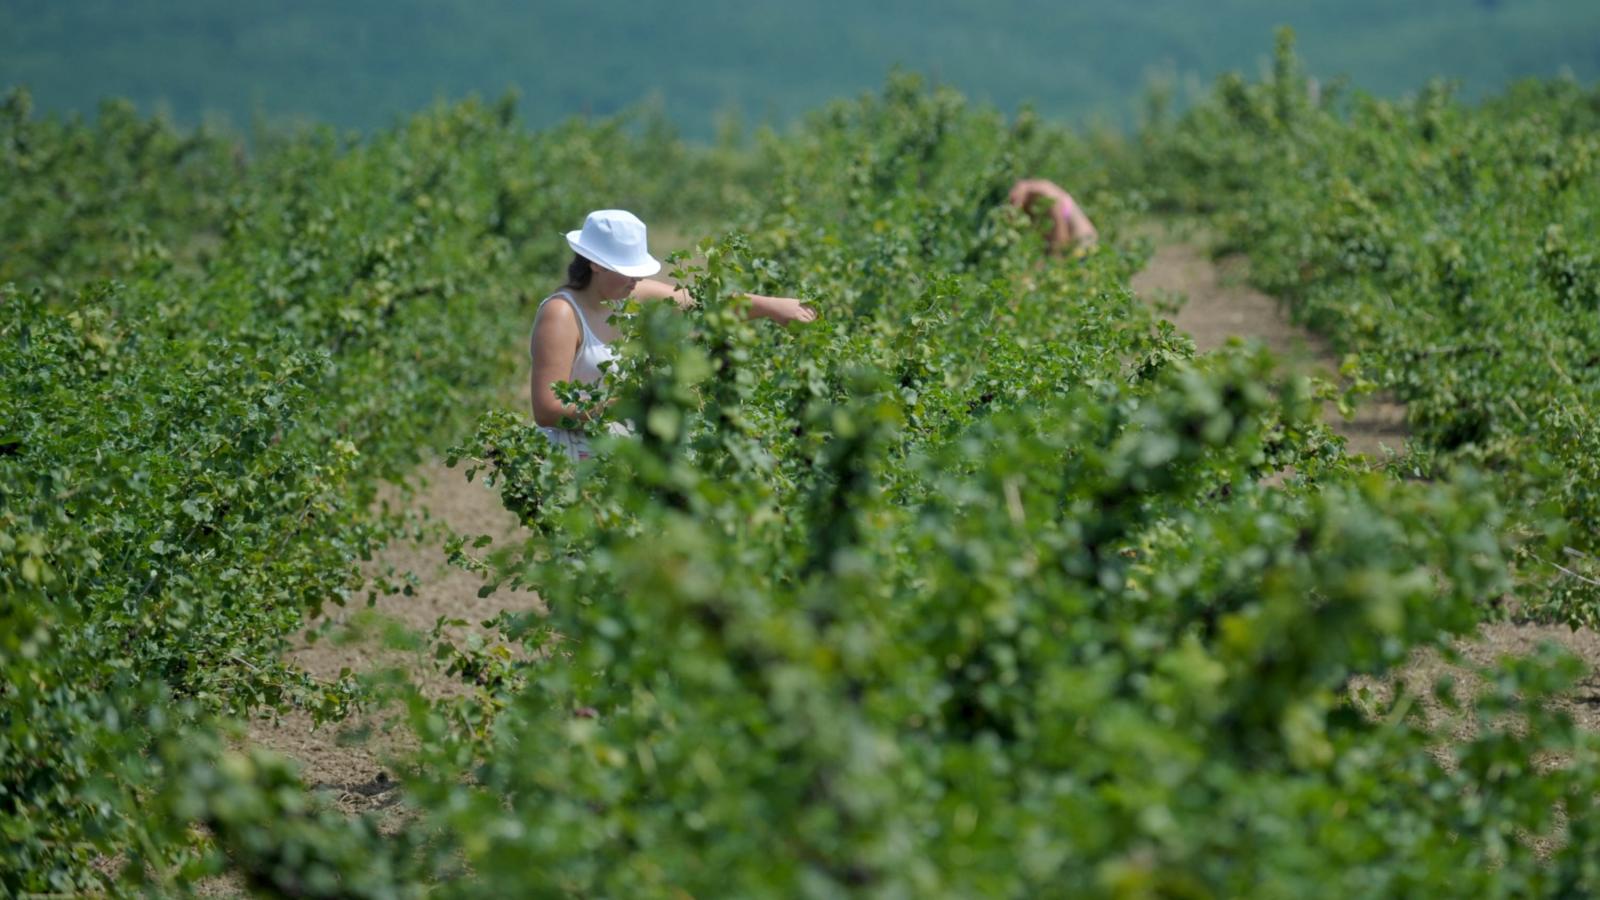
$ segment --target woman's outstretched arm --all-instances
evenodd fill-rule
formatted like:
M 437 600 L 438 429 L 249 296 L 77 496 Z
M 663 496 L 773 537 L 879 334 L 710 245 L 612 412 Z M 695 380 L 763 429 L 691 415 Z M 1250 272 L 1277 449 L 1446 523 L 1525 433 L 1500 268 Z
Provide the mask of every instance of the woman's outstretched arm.
M 785 325 L 791 322 L 811 322 L 817 317 L 816 311 L 795 298 L 777 297 L 746 293 L 751 302 L 751 318 L 766 318 Z M 682 309 L 692 308 L 696 302 L 687 289 L 651 279 L 642 279 L 634 289 L 633 296 L 638 299 L 671 299 Z

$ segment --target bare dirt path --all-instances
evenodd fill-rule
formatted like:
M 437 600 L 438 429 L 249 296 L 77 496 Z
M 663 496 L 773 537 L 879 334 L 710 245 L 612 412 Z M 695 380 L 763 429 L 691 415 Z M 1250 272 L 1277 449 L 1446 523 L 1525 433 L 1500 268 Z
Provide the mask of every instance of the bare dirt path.
M 285 657 L 319 679 L 333 681 L 346 669 L 359 674 L 399 666 L 424 689 L 449 690 L 451 682 L 434 672 L 427 642 L 422 639 L 440 618 L 467 620 L 468 627 L 449 629 L 458 637 L 501 611 L 541 608 L 537 594 L 502 589 L 485 597 L 477 596 L 483 579 L 449 563 L 434 528 L 428 538 L 394 542 L 367 567 L 370 574 L 387 571 L 415 576 L 411 594 L 380 595 L 370 609 L 359 599 L 343 609 L 330 607 L 324 636 L 312 643 L 307 631 L 295 637 Z M 357 716 L 354 721 L 315 728 L 308 714 L 295 712 L 278 719 L 264 718 L 249 722 L 249 743 L 285 754 L 298 762 L 304 783 L 323 792 L 349 813 L 385 809 L 397 800 L 395 780 L 383 758 L 403 745 L 403 740 L 383 734 L 383 721 Z M 451 469 L 438 462 L 420 467 L 412 476 L 411 510 L 426 521 L 465 535 L 490 535 L 498 545 L 513 539 L 521 528 L 494 491 L 478 481 L 468 482 L 461 468 Z
M 1157 225 L 1138 232 L 1155 240 L 1155 253 L 1146 268 L 1131 280 L 1135 293 L 1153 303 L 1184 300 L 1170 320 L 1192 336 L 1201 352 L 1217 349 L 1233 338 L 1263 342 L 1288 370 L 1335 376 L 1340 362 L 1324 339 L 1294 324 L 1278 301 L 1247 284 L 1248 261 L 1238 256 L 1214 260 L 1202 236 L 1187 228 Z M 1460 640 L 1456 645 L 1470 664 L 1487 665 L 1504 656 L 1528 656 L 1542 643 L 1554 643 L 1586 661 L 1590 673 L 1561 704 L 1582 727 L 1600 731 L 1600 634 L 1588 628 L 1573 630 L 1564 626 L 1492 621 L 1481 626 L 1475 640 Z M 1324 409 L 1325 422 L 1348 440 L 1348 451 L 1379 460 L 1387 451 L 1402 452 L 1407 432 L 1404 406 L 1382 398 L 1366 398 L 1353 419 L 1346 421 L 1330 403 Z M 1398 676 L 1415 691 L 1426 696 L 1434 680 L 1443 675 L 1471 678 L 1463 669 L 1446 664 L 1434 653 L 1423 653 L 1412 660 Z
M 345 668 L 357 674 L 398 667 L 426 692 L 442 693 L 455 689 L 454 681 L 435 670 L 425 636 L 440 617 L 467 620 L 468 627 L 448 629 L 455 640 L 501 610 L 542 608 L 537 594 L 503 589 L 480 599 L 481 578 L 448 563 L 437 528 L 426 528 L 424 538 L 395 541 L 363 568 L 370 574 L 414 575 L 412 594 L 379 595 L 370 609 L 361 598 L 344 607 L 326 606 L 321 639 L 310 641 L 311 628 L 292 639 L 286 657 L 320 679 L 334 681 Z M 276 752 L 295 762 L 303 783 L 348 815 L 373 813 L 382 829 L 398 827 L 407 815 L 390 761 L 410 746 L 406 730 L 389 710 L 354 715 L 345 721 L 316 727 L 308 713 L 297 711 L 278 717 L 265 716 L 247 721 L 244 745 Z M 521 526 L 482 481 L 467 482 L 462 468 L 451 469 L 436 461 L 413 471 L 409 497 L 398 489 L 386 492 L 391 503 L 401 502 L 425 524 L 442 525 L 460 535 L 492 535 L 496 546 L 516 539 Z M 197 895 L 213 898 L 243 898 L 251 895 L 237 874 L 231 873 L 195 885 Z M 527 388 L 518 400 L 525 409 Z
M 1325 340 L 1292 323 L 1279 301 L 1247 285 L 1247 261 L 1237 256 L 1214 261 L 1199 237 L 1182 237 L 1159 227 L 1146 232 L 1157 241 L 1155 253 L 1145 270 L 1133 277 L 1132 286 L 1136 294 L 1154 301 L 1180 294 L 1186 300 L 1171 319 L 1181 329 L 1190 334 L 1201 352 L 1217 349 L 1233 338 L 1261 341 L 1290 370 L 1336 378 L 1340 362 Z M 1345 420 L 1331 403 L 1324 408 L 1325 421 L 1347 439 L 1348 451 L 1380 460 L 1386 450 L 1403 451 L 1406 434 L 1404 407 L 1383 398 L 1366 398 L 1352 419 Z

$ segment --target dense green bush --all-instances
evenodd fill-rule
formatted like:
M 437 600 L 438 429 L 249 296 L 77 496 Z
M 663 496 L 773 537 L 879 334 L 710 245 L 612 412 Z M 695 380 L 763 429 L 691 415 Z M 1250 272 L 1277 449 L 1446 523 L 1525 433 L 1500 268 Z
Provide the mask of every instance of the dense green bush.
M 512 555 L 478 561 L 506 580 L 539 588 L 552 613 L 497 621 L 518 654 L 481 646 L 456 649 L 450 661 L 478 690 L 468 698 L 412 705 L 424 752 L 410 789 L 475 877 L 448 887 L 449 895 L 756 896 L 1505 896 L 1593 889 L 1593 742 L 1540 700 L 1578 675 L 1571 662 L 1540 657 L 1497 669 L 1495 687 L 1468 704 L 1443 687 L 1439 699 L 1477 729 L 1452 743 L 1407 713 L 1420 698 L 1399 689 L 1386 701 L 1353 689 L 1358 675 L 1385 675 L 1416 650 L 1472 630 L 1507 585 L 1505 524 L 1485 483 L 1463 471 L 1442 484 L 1413 484 L 1351 467 L 1314 414 L 1308 385 L 1273 375 L 1268 361 L 1238 350 L 1199 360 L 1125 288 L 1141 257 L 1117 239 L 1125 216 L 1114 202 L 1096 204 L 1112 242 L 1080 262 L 1041 264 L 1042 240 L 998 200 L 1015 175 L 1055 169 L 1103 180 L 1082 141 L 1026 121 L 1010 126 L 951 95 L 897 80 L 880 97 L 829 107 L 772 155 L 774 200 L 748 217 L 747 236 L 707 245 L 705 267 L 693 270 L 699 313 L 635 310 L 613 411 L 637 425 L 638 438 L 598 437 L 607 452 L 575 468 L 518 419 L 490 415 L 459 453 L 491 476 L 534 535 Z M 737 289 L 786 285 L 819 298 L 820 324 L 772 333 L 739 319 Z M 1535 776 L 1530 761 L 1554 755 L 1570 763 Z
M 1552 533 L 1554 550 L 1532 542 L 1525 548 L 1523 600 L 1528 611 L 1577 623 L 1595 623 L 1600 525 L 1600 254 L 1599 94 L 1569 81 L 1527 82 L 1476 108 L 1457 103 L 1447 85 L 1432 83 L 1406 103 L 1325 93 L 1313 103 L 1285 38 L 1274 78 L 1256 85 L 1225 78 L 1214 98 L 1166 130 L 1148 136 L 1150 191 L 1167 203 L 1213 211 L 1228 246 L 1249 252 L 1254 279 L 1349 353 L 1351 373 L 1406 402 L 1416 442 L 1404 468 L 1434 477 L 1462 460 L 1495 473 L 1494 484 L 1528 534 Z
M 610 176 L 639 170 L 647 147 L 671 159 L 688 151 L 619 122 L 527 135 L 509 105 L 443 107 L 360 143 L 320 131 L 273 139 L 248 158 L 230 140 L 135 118 L 115 104 L 92 126 L 31 117 L 26 93 L 10 93 L 0 119 L 0 283 L 0 591 L 0 832 L 2 892 L 83 890 L 104 879 L 92 861 L 135 852 L 134 869 L 165 872 L 191 841 L 142 806 L 161 771 L 150 750 L 161 733 L 205 737 L 208 716 L 299 705 L 322 717 L 342 715 L 360 697 L 351 678 L 323 685 L 277 660 L 285 639 L 323 609 L 388 586 L 363 582 L 357 568 L 401 521 L 373 504 L 378 482 L 398 478 L 457 434 L 473 410 L 495 403 L 512 379 L 531 281 L 560 266 L 558 227 L 575 220 L 605 185 L 622 201 L 652 204 L 658 182 Z

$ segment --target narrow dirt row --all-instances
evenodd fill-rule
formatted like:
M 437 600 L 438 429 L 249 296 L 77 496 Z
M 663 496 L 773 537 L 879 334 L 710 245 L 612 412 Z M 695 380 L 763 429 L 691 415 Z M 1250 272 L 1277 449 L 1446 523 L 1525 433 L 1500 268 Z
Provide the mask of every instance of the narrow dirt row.
M 1148 266 L 1131 281 L 1135 293 L 1153 301 L 1179 294 L 1186 299 L 1171 321 L 1192 336 L 1201 353 L 1216 349 L 1234 338 L 1260 341 L 1291 371 L 1336 377 L 1340 362 L 1325 340 L 1291 322 L 1279 301 L 1247 285 L 1247 259 L 1237 256 L 1214 261 L 1198 239 L 1177 239 L 1163 231 L 1155 231 L 1156 251 Z M 1325 420 L 1348 441 L 1348 451 L 1379 460 L 1387 450 L 1402 451 L 1407 433 L 1404 407 L 1381 397 L 1366 399 L 1352 419 L 1345 419 L 1331 402 L 1324 407 Z
M 424 690 L 449 691 L 453 683 L 434 672 L 427 643 L 413 644 L 442 618 L 467 620 L 469 626 L 448 630 L 458 638 L 501 611 L 538 608 L 537 594 L 504 589 L 480 598 L 481 578 L 449 563 L 437 538 L 394 542 L 365 567 L 371 575 L 386 572 L 415 576 L 411 594 L 380 595 L 369 609 L 361 599 L 344 608 L 331 608 L 324 636 L 312 643 L 309 630 L 295 637 L 285 657 L 319 679 L 334 681 L 344 669 L 361 674 L 398 666 Z M 307 713 L 295 712 L 276 719 L 264 718 L 250 722 L 247 737 L 250 744 L 282 753 L 298 762 L 304 783 L 327 794 L 344 811 L 355 813 L 386 809 L 397 800 L 395 776 L 386 768 L 385 757 L 403 746 L 402 730 L 387 734 L 384 719 L 357 716 L 355 721 L 315 728 Z M 451 469 L 438 462 L 420 467 L 412 476 L 411 510 L 424 521 L 463 535 L 490 535 L 498 545 L 515 538 L 520 527 L 493 490 L 476 480 L 468 483 L 461 468 Z
M 1325 340 L 1293 323 L 1280 302 L 1248 285 L 1248 260 L 1238 255 L 1214 260 L 1201 237 L 1158 226 L 1143 232 L 1156 241 L 1155 252 L 1147 267 L 1131 281 L 1136 294 L 1155 304 L 1183 301 L 1170 318 L 1176 326 L 1190 334 L 1201 352 L 1222 348 L 1230 339 L 1261 341 L 1289 371 L 1335 376 L 1340 362 Z M 1495 621 L 1481 626 L 1476 640 L 1460 640 L 1456 646 L 1471 664 L 1488 664 L 1504 656 L 1528 656 L 1542 643 L 1555 643 L 1585 660 L 1591 673 L 1563 703 L 1578 724 L 1590 730 L 1600 730 L 1600 633 L 1587 628 L 1575 630 L 1562 626 Z M 1347 440 L 1347 450 L 1375 459 L 1403 450 L 1407 434 L 1405 407 L 1381 397 L 1367 399 L 1347 421 L 1330 402 L 1324 406 L 1324 420 Z M 1443 662 L 1436 653 L 1423 653 L 1412 660 L 1399 675 L 1416 692 L 1426 695 L 1437 678 L 1446 674 L 1469 679 L 1471 674 Z
M 442 693 L 456 689 L 453 681 L 436 673 L 426 642 L 416 643 L 417 637 L 428 633 L 440 617 L 467 620 L 468 627 L 449 629 L 456 639 L 499 611 L 539 608 L 537 594 L 503 589 L 480 599 L 481 578 L 449 564 L 434 527 L 424 539 L 395 541 L 363 568 L 370 576 L 388 572 L 415 576 L 411 594 L 379 595 L 370 609 L 362 598 L 344 608 L 326 607 L 321 637 L 311 641 L 311 628 L 293 638 L 285 657 L 319 679 L 335 680 L 345 668 L 357 674 L 399 667 L 425 691 Z M 277 752 L 296 762 L 302 782 L 347 815 L 374 814 L 381 829 L 397 828 L 406 812 L 390 760 L 408 749 L 407 731 L 391 711 L 380 710 L 317 728 L 308 714 L 297 710 L 279 717 L 266 716 L 246 722 L 245 745 Z M 441 525 L 461 535 L 491 535 L 497 545 L 515 539 L 521 527 L 490 488 L 465 478 L 463 470 L 436 462 L 419 467 L 408 480 L 413 493 L 408 497 L 398 489 L 387 492 L 389 503 L 403 502 L 424 524 Z M 196 885 L 197 895 L 210 898 L 243 898 L 251 895 L 239 877 L 232 873 Z

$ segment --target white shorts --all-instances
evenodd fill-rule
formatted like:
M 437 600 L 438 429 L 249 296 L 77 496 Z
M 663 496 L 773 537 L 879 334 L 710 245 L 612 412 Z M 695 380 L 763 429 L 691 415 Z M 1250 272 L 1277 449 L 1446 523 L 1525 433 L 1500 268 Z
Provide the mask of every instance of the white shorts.
M 593 454 L 588 435 L 580 431 L 552 427 L 540 426 L 539 429 L 551 443 L 565 450 L 574 461 L 580 461 L 590 458 Z M 632 429 L 622 422 L 610 422 L 607 427 L 610 434 L 627 436 L 633 433 Z

